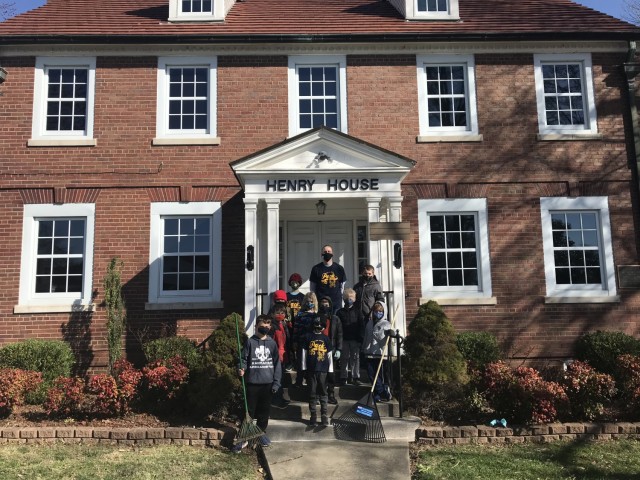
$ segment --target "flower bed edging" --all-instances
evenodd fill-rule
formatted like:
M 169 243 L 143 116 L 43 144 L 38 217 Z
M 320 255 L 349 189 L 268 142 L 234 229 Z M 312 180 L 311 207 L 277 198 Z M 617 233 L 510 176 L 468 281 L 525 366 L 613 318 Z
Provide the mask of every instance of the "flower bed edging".
M 561 440 L 574 440 L 578 439 L 593 440 L 612 440 L 622 438 L 640 438 L 640 423 L 626 422 L 617 422 L 615 423 L 560 423 L 508 428 L 486 426 L 482 425 L 474 426 L 421 427 L 416 430 L 416 443 L 429 445 L 499 444 L 523 443 L 527 442 L 546 443 Z
M 229 443 L 235 435 L 235 429 L 191 428 L 172 427 L 160 428 L 115 428 L 93 427 L 31 427 L 27 428 L 15 427 L 0 427 L 0 443 L 17 443 L 30 444 L 60 442 L 65 443 L 74 443 L 120 445 L 151 445 L 170 444 L 196 446 L 202 447 L 209 446 L 219 446 L 222 442 Z

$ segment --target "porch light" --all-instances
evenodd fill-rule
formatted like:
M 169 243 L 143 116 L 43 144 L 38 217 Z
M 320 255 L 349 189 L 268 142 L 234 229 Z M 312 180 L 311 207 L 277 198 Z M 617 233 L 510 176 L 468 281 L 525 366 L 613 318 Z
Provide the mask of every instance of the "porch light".
M 323 200 L 319 200 L 315 205 L 316 206 L 318 215 L 325 215 L 326 205 Z

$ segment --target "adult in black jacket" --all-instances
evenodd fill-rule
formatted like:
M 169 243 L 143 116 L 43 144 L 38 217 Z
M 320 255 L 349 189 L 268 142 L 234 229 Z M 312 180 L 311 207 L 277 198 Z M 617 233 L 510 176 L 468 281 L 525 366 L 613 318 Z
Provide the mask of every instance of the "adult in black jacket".
M 343 341 L 343 336 L 342 325 L 338 317 L 333 314 L 333 305 L 330 297 L 326 296 L 320 299 L 319 304 L 319 314 L 323 328 L 323 332 L 330 340 L 333 347 L 333 357 L 336 362 L 340 360 Z M 335 371 L 328 374 L 327 378 L 328 394 L 328 402 L 331 404 L 337 404 L 334 391 L 335 389 Z
M 364 330 L 364 322 L 355 306 L 356 292 L 352 289 L 346 288 L 343 295 L 344 301 L 344 307 L 337 311 L 336 315 L 339 319 L 342 326 L 343 338 L 340 362 L 340 377 L 338 385 L 344 385 L 347 383 L 352 383 L 356 385 L 360 385 L 360 351 L 362 343 Z
M 370 316 L 371 309 L 376 301 L 384 301 L 384 296 L 382 288 L 374 273 L 374 267 L 371 265 L 365 265 L 361 272 L 360 280 L 354 287 L 356 294 L 355 306 L 361 317 L 361 318 L 365 325 Z

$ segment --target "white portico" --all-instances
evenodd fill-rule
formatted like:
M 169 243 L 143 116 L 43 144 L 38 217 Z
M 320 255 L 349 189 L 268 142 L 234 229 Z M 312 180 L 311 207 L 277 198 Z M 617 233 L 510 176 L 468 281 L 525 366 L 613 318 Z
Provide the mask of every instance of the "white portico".
M 302 291 L 308 291 L 308 278 L 312 266 L 321 261 L 320 255 L 323 244 L 332 244 L 334 252 L 334 260 L 345 267 L 348 287 L 358 282 L 359 264 L 372 264 L 384 291 L 388 292 L 390 317 L 397 310 L 397 327 L 404 333 L 405 323 L 403 266 L 397 261 L 402 242 L 400 238 L 371 239 L 369 225 L 378 222 L 402 222 L 402 205 L 401 183 L 415 163 L 411 160 L 334 130 L 322 127 L 308 131 L 265 150 L 232 163 L 232 167 L 244 190 L 245 214 L 245 321 L 247 329 L 252 328 L 257 315 L 268 310 L 271 300 L 269 295 L 279 288 L 286 290 L 290 273 L 298 272 L 304 280 Z

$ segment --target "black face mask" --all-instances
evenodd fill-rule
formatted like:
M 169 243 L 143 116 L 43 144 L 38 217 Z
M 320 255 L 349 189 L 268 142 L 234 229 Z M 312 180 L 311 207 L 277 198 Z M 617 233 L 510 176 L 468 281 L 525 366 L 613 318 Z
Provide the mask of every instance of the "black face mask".
M 330 305 L 326 305 L 322 304 L 319 307 L 320 311 L 323 312 L 329 312 L 331 309 Z
M 325 262 L 331 260 L 333 258 L 333 254 L 329 253 L 323 253 L 322 256 Z
M 258 333 L 262 334 L 260 335 L 265 335 L 269 333 L 270 329 L 270 327 L 266 326 L 261 326 L 257 328 Z

